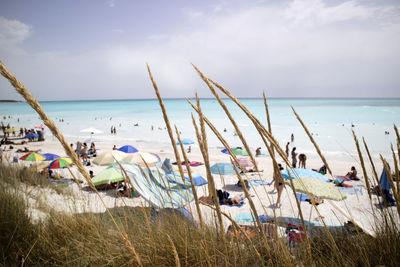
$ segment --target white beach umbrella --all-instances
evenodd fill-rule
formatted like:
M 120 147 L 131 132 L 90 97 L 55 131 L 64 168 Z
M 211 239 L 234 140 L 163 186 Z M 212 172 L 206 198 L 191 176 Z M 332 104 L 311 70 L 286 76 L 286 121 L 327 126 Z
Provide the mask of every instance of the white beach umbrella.
M 156 156 L 150 153 L 144 152 L 138 152 L 134 153 L 130 153 L 126 155 L 123 159 L 124 161 L 131 162 L 139 164 L 144 164 L 143 160 L 148 164 L 153 164 L 158 162 L 159 160 Z
M 99 165 L 103 166 L 112 164 L 112 163 L 116 162 L 115 159 L 119 161 L 122 161 L 123 159 L 127 154 L 121 151 L 115 150 L 110 150 L 112 151 L 107 151 L 100 154 L 93 160 L 93 163 Z
M 80 130 L 80 132 L 85 133 L 97 134 L 101 134 L 104 132 L 100 130 L 93 127 L 88 127 L 90 128 L 87 128 Z

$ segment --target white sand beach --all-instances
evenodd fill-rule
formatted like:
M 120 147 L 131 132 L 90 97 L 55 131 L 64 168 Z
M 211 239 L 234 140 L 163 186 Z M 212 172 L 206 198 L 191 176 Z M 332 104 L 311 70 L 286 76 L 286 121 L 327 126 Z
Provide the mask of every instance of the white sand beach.
M 317 207 L 318 211 L 308 202 L 300 201 L 303 214 L 305 220 L 319 220 L 320 216 L 328 223 L 346 223 L 351 218 L 367 232 L 373 233 L 374 223 L 374 217 L 364 180 L 359 181 L 352 181 L 346 182 L 354 187 L 353 194 L 347 194 L 345 189 L 343 193 L 348 197 L 343 201 L 326 200 Z M 30 204 L 32 220 L 44 220 L 48 214 L 43 208 L 43 203 L 57 211 L 71 213 L 94 212 L 104 212 L 105 208 L 99 198 L 93 191 L 88 189 L 86 181 L 82 183 L 83 190 L 79 189 L 76 183 L 69 182 L 68 188 L 72 191 L 73 196 L 63 196 L 49 189 L 35 189 L 30 191 L 33 195 L 26 196 Z M 300 218 L 292 190 L 287 185 L 282 194 L 280 209 L 274 206 L 277 196 L 273 189 L 273 185 L 252 187 L 249 191 L 255 204 L 259 215 L 274 215 L 287 217 Z M 123 206 L 149 206 L 141 197 L 132 198 L 117 197 L 116 190 L 99 191 L 108 208 Z M 328 158 L 328 163 L 335 175 L 344 175 L 349 171 L 351 166 L 355 166 L 358 171 L 358 177 L 363 178 L 361 166 L 349 156 L 333 160 Z M 159 154 L 162 160 L 167 157 L 174 161 L 174 157 L 172 147 L 167 145 L 163 146 L 144 142 L 130 143 L 140 151 Z M 243 194 L 243 190 L 235 185 L 238 181 L 236 175 L 226 175 L 222 176 L 214 175 L 216 188 L 226 190 L 233 196 Z M 66 154 L 56 138 L 42 142 L 31 142 L 26 145 L 30 150 L 41 149 L 41 153 L 52 153 L 62 156 Z M 271 183 L 273 171 L 271 160 L 269 156 L 262 156 L 256 158 L 260 170 L 263 170 L 260 178 Z M 233 218 L 241 212 L 251 212 L 247 198 L 241 207 L 222 205 L 221 209 Z M 125 141 L 102 141 L 95 143 L 99 153 L 111 150 L 114 145 L 118 147 L 126 145 Z M 229 156 L 220 152 L 220 148 L 211 148 L 209 152 L 211 164 L 219 162 L 229 162 Z M 214 212 L 207 206 L 201 205 L 203 217 L 212 226 L 215 216 Z M 307 159 L 307 169 L 318 169 L 324 164 L 317 156 Z M 190 160 L 203 162 L 199 147 L 193 144 L 189 155 Z M 11 162 L 14 155 L 21 156 L 25 153 L 14 153 L 20 146 L 14 146 L 14 150 L 5 152 L 3 156 Z M 87 171 L 91 170 L 96 174 L 103 170 L 107 166 L 98 166 L 92 163 L 91 166 L 85 167 Z M 198 196 L 208 195 L 206 184 L 197 188 Z M 206 178 L 206 173 L 204 165 L 191 168 Z M 197 218 L 196 208 L 194 201 L 186 207 Z M 245 179 L 260 179 L 258 173 L 247 173 Z M 74 165 L 70 168 L 80 180 L 84 180 Z M 64 177 L 72 178 L 67 169 L 62 169 L 61 173 Z M 382 168 L 382 163 L 375 162 L 380 176 Z M 373 205 L 378 205 L 378 198 L 373 194 Z M 231 224 L 228 219 L 224 218 L 225 229 Z M 18 161 L 20 165 L 29 166 L 29 162 Z M 67 140 L 75 145 L 77 140 Z M 38 195 L 41 201 L 35 201 Z M 368 171 L 370 171 L 369 164 L 367 164 Z M 368 173 L 371 180 L 372 173 Z

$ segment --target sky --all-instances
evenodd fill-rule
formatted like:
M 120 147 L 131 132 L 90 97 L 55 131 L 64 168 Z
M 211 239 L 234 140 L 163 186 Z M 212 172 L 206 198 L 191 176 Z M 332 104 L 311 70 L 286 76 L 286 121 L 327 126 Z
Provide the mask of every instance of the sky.
M 183 0 L 156 1 L 112 0 L 34 0 L 0 0 L 0 59 L 19 79 L 38 100 L 74 100 L 156 98 L 146 67 L 147 62 L 150 66 L 162 96 L 166 98 L 192 97 L 196 91 L 202 97 L 211 97 L 210 92 L 190 64 L 195 65 L 207 76 L 218 82 L 238 97 L 261 97 L 264 91 L 268 97 L 396 97 L 400 97 L 400 2 L 392 0 L 368 1 L 309 0 L 275 1 L 250 0 L 246 1 L 204 0 L 199 1 Z M 4 77 L 0 77 L 0 99 L 22 99 Z

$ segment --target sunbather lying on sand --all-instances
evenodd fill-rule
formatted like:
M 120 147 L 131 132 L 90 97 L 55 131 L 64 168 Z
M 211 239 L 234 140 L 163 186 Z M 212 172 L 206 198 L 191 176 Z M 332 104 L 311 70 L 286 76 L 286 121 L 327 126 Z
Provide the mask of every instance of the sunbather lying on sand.
M 19 149 L 15 152 L 20 153 L 35 152 L 36 152 L 36 153 L 41 151 L 41 149 L 33 150 L 31 150 L 26 147 L 23 148 L 25 149 Z

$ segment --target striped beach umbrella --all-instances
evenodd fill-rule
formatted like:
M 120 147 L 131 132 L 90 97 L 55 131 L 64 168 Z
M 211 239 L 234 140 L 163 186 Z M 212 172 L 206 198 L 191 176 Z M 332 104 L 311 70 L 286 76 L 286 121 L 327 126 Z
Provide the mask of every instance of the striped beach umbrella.
M 57 158 L 50 163 L 48 168 L 51 169 L 57 169 L 66 167 L 72 164 L 72 160 L 69 158 Z
M 312 177 L 303 177 L 299 178 L 293 179 L 293 184 L 297 192 L 301 192 L 317 197 L 336 200 L 342 200 L 346 198 L 346 196 L 340 192 L 340 191 L 336 186 L 331 183 L 326 182 L 320 179 Z M 285 181 L 286 183 L 290 185 L 290 181 Z
M 61 157 L 55 154 L 50 153 L 46 153 L 41 156 L 45 157 L 45 158 L 46 161 L 50 161 L 54 160 L 58 158 L 59 158 Z
M 249 157 L 239 157 L 238 160 L 239 165 L 244 168 L 246 168 L 250 167 L 250 168 L 254 167 L 254 165 L 251 161 Z
M 34 152 L 30 152 L 24 155 L 25 156 L 20 157 L 20 160 L 31 161 L 41 161 L 45 160 L 45 156 L 44 158 L 41 154 Z

